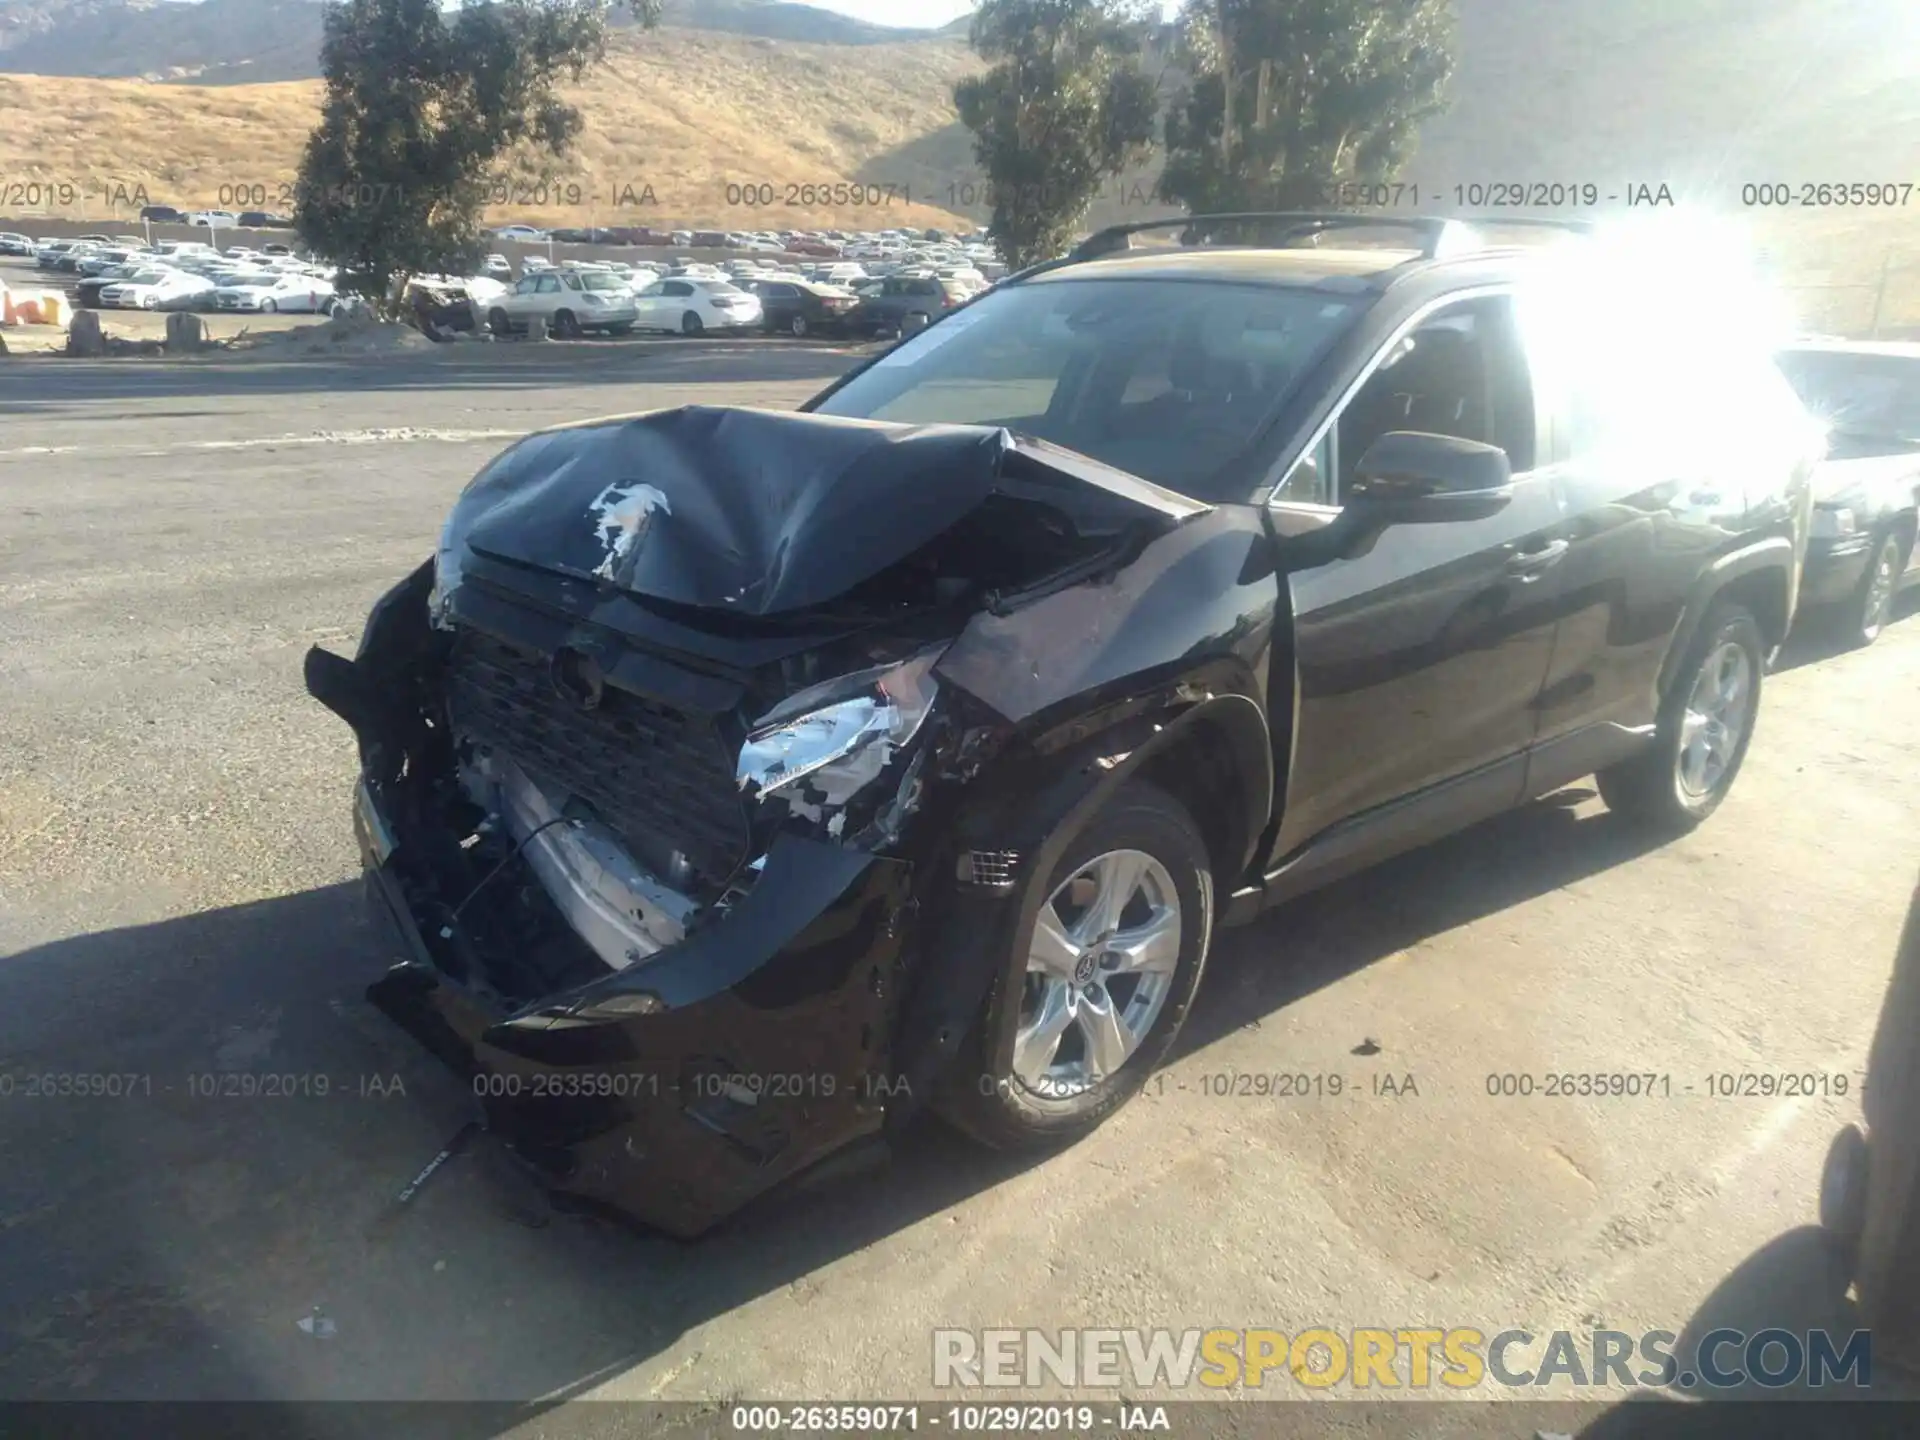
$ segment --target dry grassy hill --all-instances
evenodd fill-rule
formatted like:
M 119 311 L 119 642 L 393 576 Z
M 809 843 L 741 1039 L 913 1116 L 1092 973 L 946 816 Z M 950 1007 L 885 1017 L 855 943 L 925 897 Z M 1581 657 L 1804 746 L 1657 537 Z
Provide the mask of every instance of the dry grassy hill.
M 950 87 L 978 64 L 960 40 L 861 45 L 814 45 L 703 31 L 664 29 L 648 35 L 617 35 L 608 61 L 571 97 L 588 115 L 587 130 L 569 158 L 543 166 L 547 186 L 515 186 L 515 202 L 495 208 L 494 218 L 556 224 L 678 224 L 725 227 L 951 225 L 955 218 L 943 205 L 948 176 L 914 155 L 915 143 L 953 123 Z M 306 135 L 318 116 L 319 81 L 209 87 L 30 75 L 0 75 L 0 199 L 14 201 L 26 181 L 77 189 L 95 197 L 91 213 L 106 218 L 98 196 L 141 184 L 155 204 L 284 209 Z M 858 181 L 893 187 L 851 203 L 833 204 L 832 187 Z M 751 204 L 727 187 L 753 187 L 774 204 Z M 788 192 L 801 184 L 827 188 L 827 199 Z M 655 204 L 616 206 L 616 200 L 643 197 L 650 186 Z

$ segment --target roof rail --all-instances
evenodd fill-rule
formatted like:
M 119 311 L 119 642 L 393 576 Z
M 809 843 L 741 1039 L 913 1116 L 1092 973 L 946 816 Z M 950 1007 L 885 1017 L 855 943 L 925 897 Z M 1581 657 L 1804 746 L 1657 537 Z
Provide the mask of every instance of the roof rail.
M 1417 216 L 1406 217 L 1354 212 L 1281 211 L 1204 214 L 1137 222 L 1104 228 L 1081 242 L 1064 258 L 1069 262 L 1089 261 L 1132 249 L 1132 236 L 1149 231 L 1179 229 L 1181 245 L 1205 245 L 1209 232 L 1222 225 L 1250 228 L 1278 225 L 1277 231 L 1256 241 L 1226 242 L 1251 244 L 1259 248 L 1284 248 L 1297 242 L 1342 229 L 1405 229 L 1416 240 L 1414 247 L 1424 259 L 1438 259 L 1445 253 L 1490 249 L 1481 237 L 1481 231 L 1510 227 L 1559 230 L 1577 234 L 1592 234 L 1592 222 L 1538 217 L 1480 216 L 1466 217 Z

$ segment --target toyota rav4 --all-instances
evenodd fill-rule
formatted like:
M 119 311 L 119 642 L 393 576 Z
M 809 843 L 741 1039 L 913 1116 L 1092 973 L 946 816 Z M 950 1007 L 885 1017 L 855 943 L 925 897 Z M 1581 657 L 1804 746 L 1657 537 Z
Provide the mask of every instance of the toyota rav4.
M 375 606 L 354 659 L 312 651 L 307 687 L 354 728 L 362 761 L 354 818 L 374 896 L 396 925 L 396 963 L 371 998 L 472 1080 L 489 1125 L 554 1188 L 689 1236 L 849 1145 L 878 1145 L 927 1107 L 995 1147 L 1047 1146 L 1084 1133 L 1129 1100 L 1173 1043 L 1204 973 L 1211 934 L 1313 887 L 1594 774 L 1610 808 L 1674 832 L 1700 823 L 1726 798 L 1754 736 L 1767 658 L 1793 619 L 1818 443 L 1766 347 L 1687 304 L 1690 280 L 1647 289 L 1594 238 L 1534 232 L 1499 245 L 1492 225 L 1287 215 L 1123 227 L 1009 281 L 857 368 L 794 413 L 697 405 L 538 432 L 491 461 L 457 500 L 435 555 Z

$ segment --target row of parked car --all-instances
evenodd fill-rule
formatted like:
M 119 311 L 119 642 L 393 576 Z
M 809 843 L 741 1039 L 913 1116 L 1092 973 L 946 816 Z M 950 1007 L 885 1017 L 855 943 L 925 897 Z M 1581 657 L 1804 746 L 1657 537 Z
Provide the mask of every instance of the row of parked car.
M 0 253 L 30 254 L 37 268 L 74 279 L 71 289 L 80 308 L 324 313 L 337 304 L 333 273 L 329 268 L 294 255 L 289 246 L 272 244 L 256 249 L 238 246 L 221 251 L 202 241 L 164 241 L 148 246 L 137 237 L 100 235 L 38 241 L 13 233 L 0 234 Z
M 646 227 L 540 229 L 529 225 L 508 225 L 494 231 L 496 239 L 524 245 L 563 243 L 655 246 L 678 249 L 728 249 L 750 253 L 793 257 L 893 261 L 904 263 L 967 263 L 986 272 L 994 279 L 1005 273 L 1004 263 L 982 233 L 903 229 L 851 232 L 836 230 L 729 231 L 657 230 Z
M 526 332 L 536 320 L 561 338 L 589 333 L 624 334 L 640 329 L 685 334 L 756 331 L 804 336 L 874 337 L 911 331 L 990 288 L 984 276 L 968 267 L 889 267 L 894 273 L 870 276 L 858 262 L 796 262 L 777 264 L 741 258 L 718 265 L 683 257 L 664 267 L 613 261 L 565 261 L 555 264 L 534 255 L 524 258 L 517 282 L 504 255 L 489 256 L 481 277 L 427 281 L 414 309 L 444 329 L 465 330 L 483 327 L 502 337 Z

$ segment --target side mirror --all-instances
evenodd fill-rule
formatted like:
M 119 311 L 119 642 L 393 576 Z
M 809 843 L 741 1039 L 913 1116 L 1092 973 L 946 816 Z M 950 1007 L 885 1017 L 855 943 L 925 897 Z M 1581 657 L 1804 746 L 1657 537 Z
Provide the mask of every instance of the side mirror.
M 1479 519 L 1497 512 L 1512 499 L 1513 485 L 1508 455 L 1499 447 L 1438 434 L 1404 431 L 1383 434 L 1369 447 L 1358 462 L 1354 481 L 1341 503 L 1384 524 L 1431 523 Z

